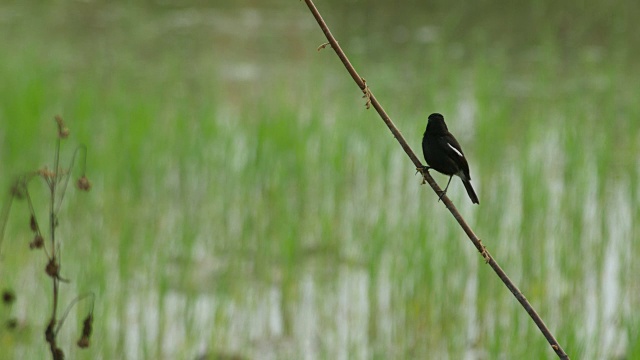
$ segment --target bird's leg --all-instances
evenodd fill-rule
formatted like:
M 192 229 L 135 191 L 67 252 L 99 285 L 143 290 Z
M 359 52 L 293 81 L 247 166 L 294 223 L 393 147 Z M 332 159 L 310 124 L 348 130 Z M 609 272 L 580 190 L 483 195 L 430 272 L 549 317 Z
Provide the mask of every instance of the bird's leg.
M 439 197 L 439 201 L 438 199 L 439 202 L 446 193 L 452 179 L 453 175 L 451 175 L 446 187 L 445 188 L 441 193 Z
M 418 167 L 416 169 L 416 175 L 418 172 L 422 172 L 420 173 L 424 174 L 425 171 L 429 172 L 428 171 L 431 167 L 424 165 L 426 166 Z M 421 184 L 425 184 L 426 182 L 424 175 L 423 175 L 423 179 Z

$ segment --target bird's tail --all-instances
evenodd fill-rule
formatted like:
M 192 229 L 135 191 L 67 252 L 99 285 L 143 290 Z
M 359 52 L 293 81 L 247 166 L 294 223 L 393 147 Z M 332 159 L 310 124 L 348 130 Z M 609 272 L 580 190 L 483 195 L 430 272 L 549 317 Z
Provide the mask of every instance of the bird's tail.
M 465 179 L 462 179 L 462 181 L 468 194 L 468 195 L 474 204 L 479 204 L 479 201 L 477 196 L 472 186 L 470 181 Z

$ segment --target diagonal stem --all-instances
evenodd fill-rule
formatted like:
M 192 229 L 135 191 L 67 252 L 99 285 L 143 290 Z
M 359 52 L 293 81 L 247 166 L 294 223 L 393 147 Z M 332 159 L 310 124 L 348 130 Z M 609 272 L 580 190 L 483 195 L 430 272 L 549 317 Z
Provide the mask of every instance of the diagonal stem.
M 437 194 L 441 194 L 442 190 L 424 167 L 402 135 L 368 87 L 364 79 L 359 76 L 327 26 L 312 0 L 304 0 L 334 50 L 353 79 L 365 95 L 368 101 L 376 110 L 389 129 L 413 163 L 422 174 L 424 179 L 433 189 Z M 520 303 L 538 327 L 560 359 L 570 359 L 535 310 L 522 293 L 510 279 L 490 254 L 447 196 L 441 198 L 446 206 L 477 249 L 509 290 Z

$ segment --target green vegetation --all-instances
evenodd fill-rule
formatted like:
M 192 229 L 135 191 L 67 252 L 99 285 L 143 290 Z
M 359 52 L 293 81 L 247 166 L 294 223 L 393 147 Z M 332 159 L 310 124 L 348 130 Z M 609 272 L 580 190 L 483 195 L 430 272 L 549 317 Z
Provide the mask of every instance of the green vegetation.
M 57 234 L 63 240 L 61 276 L 71 278 L 61 299 L 66 304 L 77 294 L 92 290 L 96 295 L 92 347 L 83 351 L 74 347 L 86 308 L 72 313 L 57 342 L 70 359 L 192 359 L 204 352 L 238 354 L 251 358 L 298 359 L 311 352 L 321 358 L 415 359 L 428 358 L 552 359 L 555 355 L 530 319 L 475 250 L 430 188 L 421 185 L 412 165 L 373 110 L 366 110 L 361 94 L 330 49 L 315 51 L 325 40 L 302 1 L 248 2 L 244 1 L 232 7 L 163 6 L 72 2 L 64 5 L 8 4 L 0 6 L 3 55 L 0 61 L 0 189 L 8 189 L 18 174 L 50 163 L 54 114 L 63 116 L 75 142 L 88 145 L 87 174 L 94 185 L 90 194 L 67 193 Z M 640 293 L 639 230 L 640 76 L 636 3 L 629 0 L 583 6 L 538 2 L 529 7 L 503 2 L 379 5 L 337 1 L 317 4 L 345 51 L 417 153 L 428 114 L 441 111 L 470 159 L 471 174 L 482 205 L 472 207 L 459 180 L 454 179 L 448 193 L 492 254 L 528 298 L 573 359 L 640 358 Z M 50 310 L 42 254 L 30 251 L 27 204 L 15 202 L 1 249 L 0 289 L 12 289 L 17 297 L 10 310 L 0 304 L 0 320 L 17 317 L 16 329 L 0 329 L 0 359 L 45 359 L 48 355 L 42 329 Z M 447 177 L 434 175 L 442 185 Z

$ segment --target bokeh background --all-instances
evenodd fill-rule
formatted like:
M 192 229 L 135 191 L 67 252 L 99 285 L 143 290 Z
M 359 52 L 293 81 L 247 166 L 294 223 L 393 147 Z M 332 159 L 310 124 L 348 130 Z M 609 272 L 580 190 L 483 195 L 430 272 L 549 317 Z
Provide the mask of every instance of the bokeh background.
M 303 2 L 296 0 L 230 1 L 7 1 L 0 3 L 0 187 L 8 190 L 17 175 L 51 164 L 56 136 L 54 114 L 63 116 L 72 133 L 61 149 L 67 162 L 77 144 L 89 146 L 87 170 L 94 188 L 88 194 L 69 189 L 61 214 L 58 235 L 62 245 L 62 275 L 72 281 L 62 287 L 63 304 L 90 290 L 96 294 L 94 333 L 89 350 L 74 347 L 88 304 L 75 308 L 60 335 L 59 345 L 71 359 L 348 359 L 551 359 L 556 356 L 524 311 L 475 250 L 430 188 L 422 186 L 413 166 L 374 111 L 365 109 L 362 95 L 330 48 L 315 51 L 326 40 Z M 334 35 L 415 151 L 419 152 L 428 113 L 441 111 L 466 152 L 481 205 L 472 207 L 461 183 L 455 178 L 448 193 L 487 247 L 528 298 L 573 359 L 640 359 L 640 246 L 638 236 L 640 217 L 640 32 L 637 27 L 640 5 L 637 1 L 448 1 L 316 0 Z M 48 359 L 43 333 L 51 305 L 51 285 L 44 273 L 45 255 L 30 249 L 27 205 L 18 201 L 9 216 L 0 262 L 0 288 L 14 290 L 17 302 L 0 308 L 0 320 L 17 319 L 16 329 L 0 329 L 0 359 Z M 47 198 L 43 184 L 30 187 L 39 212 L 46 212 Z M 434 175 L 443 186 L 446 176 Z

